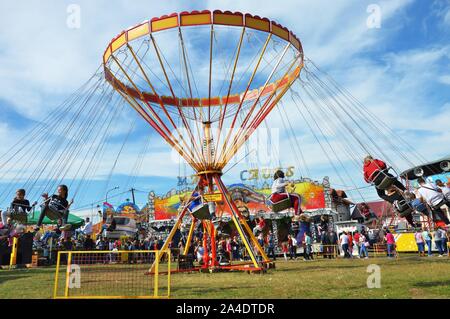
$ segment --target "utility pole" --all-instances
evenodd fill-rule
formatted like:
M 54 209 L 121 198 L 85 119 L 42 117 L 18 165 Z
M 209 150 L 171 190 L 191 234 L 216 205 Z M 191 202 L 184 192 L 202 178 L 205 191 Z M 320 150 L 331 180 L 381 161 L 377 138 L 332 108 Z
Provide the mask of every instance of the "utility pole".
M 132 194 L 132 200 L 133 204 L 136 204 L 134 191 L 136 190 L 133 188 L 130 189 L 130 190 Z

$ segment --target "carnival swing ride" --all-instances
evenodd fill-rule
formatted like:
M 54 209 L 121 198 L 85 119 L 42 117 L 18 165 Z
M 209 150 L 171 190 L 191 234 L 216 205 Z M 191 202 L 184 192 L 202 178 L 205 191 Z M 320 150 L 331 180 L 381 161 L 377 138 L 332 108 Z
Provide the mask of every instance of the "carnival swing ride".
M 4 202 L 17 184 L 28 190 L 28 197 L 33 198 L 63 182 L 68 183 L 76 198 L 88 192 L 92 182 L 106 157 L 107 146 L 118 125 L 122 125 L 128 113 L 124 105 L 130 105 L 160 137 L 184 159 L 199 177 L 197 187 L 182 205 L 174 226 L 161 250 L 166 250 L 184 220 L 190 220 L 189 236 L 183 252 L 188 252 L 194 229 L 199 225 L 203 226 L 204 269 L 210 270 L 219 269 L 260 271 L 270 266 L 271 262 L 229 194 L 222 177 L 225 168 L 256 130 L 270 127 L 269 114 L 276 110 L 288 136 L 289 152 L 293 152 L 305 175 L 310 173 L 298 136 L 311 136 L 334 170 L 336 177 L 342 185 L 351 185 L 354 197 L 365 197 L 350 171 L 361 170 L 361 161 L 368 153 L 387 160 L 397 172 L 399 165 L 410 167 L 426 161 L 394 131 L 326 73 L 321 70 L 310 60 L 305 58 L 301 42 L 292 31 L 269 19 L 242 13 L 216 10 L 175 13 L 146 21 L 120 33 L 107 46 L 101 67 L 80 89 L 24 136 L 23 140 L 1 157 L 2 179 L 9 180 L 0 194 L 0 200 Z M 213 214 L 213 206 L 220 206 L 228 212 L 243 243 L 250 262 L 222 266 L 217 263 L 216 230 Z M 107 174 L 106 190 L 121 153 L 129 141 L 131 132 L 138 123 L 134 118 L 113 162 L 113 167 Z M 149 146 L 146 140 L 144 151 L 140 154 L 131 176 L 137 175 Z M 191 204 L 196 200 L 201 203 L 194 208 Z

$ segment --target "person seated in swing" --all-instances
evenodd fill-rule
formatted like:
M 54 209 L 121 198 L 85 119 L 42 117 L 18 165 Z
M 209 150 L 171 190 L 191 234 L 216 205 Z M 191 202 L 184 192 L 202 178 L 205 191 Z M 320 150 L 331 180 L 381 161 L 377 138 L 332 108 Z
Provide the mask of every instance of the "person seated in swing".
M 430 182 L 427 182 L 424 178 L 420 177 L 417 181 L 419 185 L 418 192 L 421 202 L 426 204 L 430 207 L 434 222 L 438 225 L 443 225 L 450 224 L 449 218 L 446 216 L 446 212 L 449 208 L 448 203 L 441 189 Z
M 188 206 L 190 211 L 192 212 L 196 208 L 202 204 L 202 200 L 201 197 L 202 197 L 201 193 L 197 190 L 192 194 L 191 200 Z
M 397 200 L 401 199 L 402 195 L 398 192 L 404 192 L 406 189 L 404 185 L 396 178 L 388 172 L 388 168 L 385 162 L 378 159 L 375 159 L 371 156 L 365 156 L 364 161 L 363 168 L 364 178 L 367 183 L 372 183 L 375 185 L 378 196 L 382 199 L 393 204 Z M 392 187 L 389 187 L 387 191 L 378 187 L 385 177 L 388 177 L 392 179 Z
M 38 222 L 34 229 L 38 231 L 42 225 L 43 220 L 45 216 L 60 216 L 57 218 L 62 221 L 60 229 L 65 230 L 69 230 L 71 225 L 67 224 L 69 213 L 69 208 L 74 203 L 72 199 L 69 204 L 68 199 L 68 187 L 65 185 L 59 185 L 57 189 L 57 194 L 50 196 L 46 193 L 43 194 L 44 202 L 41 206 L 41 212 L 39 217 Z
M 29 201 L 25 197 L 26 193 L 25 189 L 18 189 L 14 198 L 10 206 L 9 210 L 1 212 L 2 223 L 5 224 L 8 217 L 10 217 L 14 220 L 24 221 L 27 217 L 28 212 L 30 212 L 33 207 L 38 203 L 35 202 L 31 207 Z
M 203 205 L 207 205 L 210 213 L 210 217 L 211 219 L 215 219 L 216 218 L 215 213 L 215 208 L 214 203 L 210 202 L 206 203 L 203 202 L 203 195 L 205 191 L 205 187 L 209 186 L 208 185 L 208 180 L 202 176 L 200 179 L 198 184 L 195 190 L 192 195 L 189 203 L 188 206 L 189 211 L 192 212 L 196 211 Z
M 286 199 L 289 198 L 291 203 L 291 207 L 293 207 L 295 215 L 299 215 L 302 213 L 301 206 L 301 198 L 299 194 L 293 193 L 286 193 L 286 186 L 291 184 L 285 180 L 285 176 L 283 170 L 277 170 L 274 175 L 274 181 L 272 185 L 272 193 L 269 199 L 274 204 Z

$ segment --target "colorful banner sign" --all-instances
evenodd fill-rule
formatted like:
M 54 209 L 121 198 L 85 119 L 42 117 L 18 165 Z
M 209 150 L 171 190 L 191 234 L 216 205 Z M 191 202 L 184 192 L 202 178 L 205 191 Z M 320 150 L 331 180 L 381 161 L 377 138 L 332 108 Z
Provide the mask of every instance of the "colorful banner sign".
M 116 212 L 117 214 L 126 215 L 140 214 L 140 210 L 138 206 L 135 204 L 131 202 L 125 202 L 123 203 L 117 207 Z
M 233 184 L 228 187 L 231 197 L 240 211 L 245 214 L 249 214 L 253 215 L 259 212 L 270 212 L 271 208 L 267 200 L 271 193 L 270 187 L 266 187 L 261 189 L 256 189 L 240 183 L 241 184 Z M 325 194 L 323 185 L 309 181 L 298 181 L 294 183 L 293 192 L 298 193 L 302 199 L 302 210 L 309 210 L 322 209 L 326 207 L 325 202 Z M 190 195 L 191 191 L 185 191 L 184 193 L 172 194 L 165 197 L 157 197 L 154 199 L 155 213 L 155 219 L 158 220 L 172 219 L 176 218 L 181 202 L 185 197 Z M 216 209 L 216 213 L 230 214 L 224 210 L 219 198 L 214 198 L 217 205 Z M 208 196 L 217 197 L 216 193 Z

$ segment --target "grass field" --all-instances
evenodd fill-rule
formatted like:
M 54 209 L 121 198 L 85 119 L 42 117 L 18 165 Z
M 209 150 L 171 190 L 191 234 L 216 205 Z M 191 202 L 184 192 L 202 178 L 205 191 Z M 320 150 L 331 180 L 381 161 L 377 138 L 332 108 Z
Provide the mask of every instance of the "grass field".
M 226 273 L 204 274 L 200 273 L 184 274 L 176 274 L 172 276 L 172 298 L 336 298 L 450 298 L 450 258 L 422 258 L 411 256 L 398 259 L 376 258 L 365 260 L 323 260 L 323 259 L 307 262 L 300 260 L 287 262 L 280 260 L 276 263 L 277 268 L 263 275 L 242 273 Z M 39 268 L 34 269 L 0 270 L 0 298 L 52 298 L 52 293 L 55 268 Z M 381 268 L 381 288 L 368 289 L 366 284 L 368 276 L 367 266 L 371 264 L 378 264 Z

